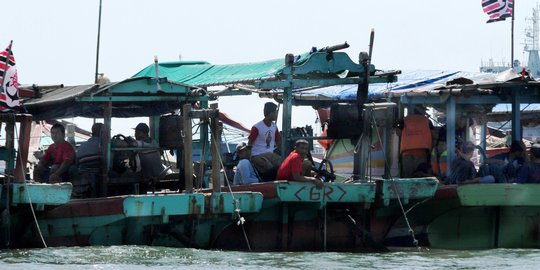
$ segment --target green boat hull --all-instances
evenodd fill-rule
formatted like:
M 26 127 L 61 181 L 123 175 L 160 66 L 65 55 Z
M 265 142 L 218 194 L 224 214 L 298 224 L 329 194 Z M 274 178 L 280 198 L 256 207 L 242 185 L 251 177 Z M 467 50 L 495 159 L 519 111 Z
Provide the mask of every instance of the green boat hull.
M 540 248 L 540 205 L 538 199 L 540 195 L 540 185 L 534 184 L 492 184 L 490 185 L 464 185 L 457 188 L 461 206 L 438 217 L 428 226 L 428 236 L 431 246 L 435 248 L 456 249 L 520 248 Z
M 210 249 L 272 251 L 301 251 L 310 250 L 361 251 L 384 250 L 382 243 L 384 236 L 381 232 L 386 232 L 391 224 L 373 218 L 373 209 L 397 206 L 397 196 L 407 205 L 433 196 L 438 184 L 432 179 L 405 179 L 394 183 L 379 182 L 357 183 L 326 183 L 323 189 L 316 188 L 313 184 L 281 181 L 233 187 L 233 193 L 211 193 L 136 195 L 74 200 L 38 215 L 39 226 L 44 239 L 48 246 L 123 245 L 155 245 L 177 247 L 190 247 Z M 43 246 L 35 226 L 28 225 L 19 247 L 38 247 Z M 240 226 L 238 212 L 243 217 L 244 223 Z
M 421 245 L 433 248 L 466 250 L 471 249 L 512 248 L 540 248 L 540 207 L 538 199 L 540 195 L 540 185 L 534 184 L 472 184 L 474 185 L 450 186 L 444 186 L 440 187 L 434 197 L 411 208 L 406 207 L 408 221 Z M 405 218 L 401 217 L 393 225 L 386 237 L 385 244 L 393 246 L 412 246 L 413 244 Z M 391 209 L 383 209 L 377 213 L 382 217 Z

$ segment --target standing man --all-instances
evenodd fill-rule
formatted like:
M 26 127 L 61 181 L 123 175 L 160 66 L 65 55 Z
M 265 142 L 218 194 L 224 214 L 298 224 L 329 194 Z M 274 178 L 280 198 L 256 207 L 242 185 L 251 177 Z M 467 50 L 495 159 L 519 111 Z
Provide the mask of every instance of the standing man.
M 236 151 L 239 158 L 240 159 L 238 164 L 236 167 L 236 171 L 234 177 L 233 185 L 243 185 L 255 183 L 259 183 L 259 178 L 253 166 L 250 161 L 251 153 L 251 147 L 244 142 L 241 143 L 236 146 Z
M 309 176 L 311 172 L 311 162 L 306 158 L 309 151 L 309 142 L 303 139 L 300 139 L 295 142 L 295 148 L 284 161 L 279 168 L 276 180 L 285 180 L 303 182 L 312 182 L 319 188 L 323 187 L 324 184 L 322 180 L 314 177 Z
M 74 163 L 75 152 L 72 145 L 65 140 L 65 129 L 62 124 L 56 123 L 51 127 L 51 138 L 54 143 L 49 146 L 45 153 L 40 159 L 37 166 L 34 168 L 33 177 L 35 181 L 39 181 L 48 180 L 49 183 L 57 183 L 63 181 L 69 181 L 69 167 Z
M 253 126 L 248 137 L 248 145 L 252 147 L 252 159 L 253 164 L 262 177 L 268 175 L 273 180 L 276 171 L 280 164 L 280 156 L 274 153 L 275 146 L 280 143 L 281 137 L 279 131 L 275 122 L 278 116 L 277 105 L 271 102 L 267 102 L 264 106 L 264 119 Z

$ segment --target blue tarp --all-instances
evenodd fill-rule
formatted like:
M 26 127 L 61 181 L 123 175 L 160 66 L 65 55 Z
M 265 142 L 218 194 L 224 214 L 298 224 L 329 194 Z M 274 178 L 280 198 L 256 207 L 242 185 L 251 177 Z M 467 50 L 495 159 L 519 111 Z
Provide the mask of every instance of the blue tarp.
M 411 71 L 403 71 L 398 77 L 397 83 L 378 83 L 369 85 L 368 99 L 373 100 L 381 99 L 391 95 L 395 96 L 401 93 L 433 90 L 439 87 L 445 86 L 447 81 L 462 77 L 475 81 L 485 80 L 496 75 L 488 73 L 455 71 L 429 70 L 415 70 Z M 357 85 L 336 85 L 303 92 L 297 96 L 301 96 L 304 94 L 315 95 L 319 95 L 339 100 L 356 100 Z

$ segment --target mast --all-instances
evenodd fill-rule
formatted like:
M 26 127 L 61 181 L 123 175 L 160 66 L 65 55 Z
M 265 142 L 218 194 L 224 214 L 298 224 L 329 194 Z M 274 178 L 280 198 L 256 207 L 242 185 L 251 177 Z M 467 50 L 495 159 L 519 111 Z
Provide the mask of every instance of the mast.
M 514 27 L 515 9 L 515 2 L 516 0 L 513 1 L 511 20 L 511 62 L 510 62 L 512 70 L 514 67 Z
M 100 0 L 99 3 L 99 7 L 98 26 L 97 42 L 96 59 L 95 74 L 95 78 L 94 82 L 97 83 L 98 83 L 98 78 L 99 70 L 98 72 L 99 66 L 99 58 L 100 40 L 101 23 L 102 5 L 102 0 Z

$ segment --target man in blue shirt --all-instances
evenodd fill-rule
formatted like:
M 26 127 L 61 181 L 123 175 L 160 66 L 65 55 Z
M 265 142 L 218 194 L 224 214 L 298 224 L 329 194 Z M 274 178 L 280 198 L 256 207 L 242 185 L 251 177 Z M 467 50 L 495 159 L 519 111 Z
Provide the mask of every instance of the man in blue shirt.
M 259 183 L 259 177 L 255 171 L 253 166 L 250 161 L 251 153 L 251 146 L 246 144 L 244 141 L 236 146 L 236 151 L 239 158 L 240 159 L 238 164 L 236 167 L 236 172 L 234 178 L 233 185 L 243 185 L 255 183 Z
M 517 175 L 516 183 L 540 183 L 540 144 L 537 142 L 531 146 L 531 161 L 525 163 L 521 168 Z
M 457 150 L 457 155 L 456 159 L 452 162 L 451 167 L 451 173 L 447 180 L 447 184 L 461 184 L 484 183 L 491 183 L 495 182 L 495 177 L 491 175 L 480 176 L 477 171 L 473 162 L 471 160 L 475 146 L 471 141 L 465 141 Z

